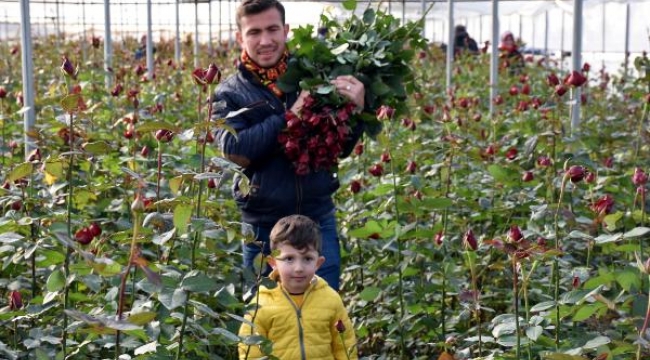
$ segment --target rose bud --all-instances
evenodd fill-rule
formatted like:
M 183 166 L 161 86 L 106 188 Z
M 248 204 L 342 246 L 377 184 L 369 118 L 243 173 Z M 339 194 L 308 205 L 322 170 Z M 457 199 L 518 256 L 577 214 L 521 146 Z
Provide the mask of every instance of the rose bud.
M 523 235 L 521 232 L 520 228 L 516 225 L 511 225 L 507 236 L 510 241 L 515 243 L 520 241 L 523 239 Z
M 650 104 L 650 94 L 646 94 L 648 95 L 645 95 L 645 99 L 646 103 Z
M 547 243 L 546 239 L 543 237 L 539 236 L 536 241 L 537 245 L 541 247 L 545 247 Z
M 362 155 L 364 151 L 364 144 L 361 142 L 358 142 L 354 148 L 354 154 L 358 155 Z
M 410 118 L 403 118 L 401 121 L 402 126 L 404 126 L 406 128 L 410 128 L 413 122 Z
M 458 106 L 461 108 L 467 108 L 469 105 L 469 100 L 465 97 L 463 97 L 458 100 Z
M 11 186 L 9 182 L 5 181 L 2 185 L 2 188 L 7 190 L 10 189 Z
M 346 330 L 346 328 L 342 320 L 339 319 L 336 323 L 335 325 L 336 331 L 340 333 L 344 333 Z
M 636 167 L 634 173 L 632 177 L 632 181 L 634 185 L 638 186 L 646 184 L 646 183 L 648 179 L 648 175 L 641 169 L 642 168 Z
M 496 147 L 492 144 L 488 146 L 485 151 L 485 154 L 491 157 L 492 156 L 494 155 L 496 151 Z
M 134 69 L 134 73 L 139 77 L 145 74 L 146 70 L 146 69 L 142 64 L 138 64 Z
M 587 172 L 585 176 L 585 182 L 590 184 L 595 182 L 596 178 L 596 177 L 595 173 L 591 172 Z
M 211 178 L 208 180 L 207 187 L 211 189 L 216 188 L 217 184 L 217 183 L 214 178 Z
M 606 194 L 595 202 L 596 203 L 592 204 L 591 209 L 598 214 L 610 214 L 614 205 L 614 199 L 608 194 Z
M 376 164 L 372 166 L 371 166 L 369 170 L 369 171 L 373 176 L 378 177 L 382 175 L 383 173 L 383 168 L 381 164 Z
M 555 87 L 560 84 L 559 79 L 555 73 L 552 73 L 547 76 L 547 84 L 552 87 Z
M 83 245 L 87 245 L 88 244 L 92 241 L 93 237 L 92 232 L 91 234 L 90 230 L 86 227 L 80 229 L 75 233 L 74 238 L 77 242 Z
M 603 165 L 608 168 L 612 168 L 613 167 L 613 163 L 614 161 L 613 157 L 608 157 L 603 160 Z
M 521 93 L 525 95 L 530 95 L 531 90 L 530 85 L 526 83 L 526 84 L 523 85 L 521 89 Z
M 0 99 L 5 99 L 8 93 L 4 87 L 0 86 Z
M 71 77 L 71 78 L 76 80 L 76 79 L 78 72 L 78 68 L 75 68 L 71 61 L 66 57 L 68 56 L 63 56 L 62 58 L 63 62 L 60 69 L 64 74 L 65 75 Z
M 583 65 L 582 70 L 584 72 L 589 72 L 590 70 L 590 64 L 587 62 L 586 61 Z
M 127 128 L 124 132 L 123 134 L 126 139 L 132 139 L 134 136 L 135 132 L 135 128 L 134 124 L 130 123 L 128 123 Z
M 385 105 L 381 105 L 378 109 L 376 113 L 377 119 L 381 121 L 383 120 L 387 120 L 391 119 L 394 113 L 394 109 L 392 107 Z
M 355 194 L 359 192 L 361 189 L 361 183 L 357 180 L 352 180 L 350 184 L 350 191 Z
M 530 171 L 525 171 L 523 175 L 522 176 L 522 181 L 525 182 L 529 182 L 533 180 L 534 178 L 534 174 Z
M 11 203 L 11 209 L 15 211 L 20 211 L 22 208 L 22 202 L 21 200 L 17 200 Z
M 519 90 L 517 86 L 516 85 L 512 85 L 509 90 L 509 94 L 512 96 L 517 96 L 519 94 Z
M 577 165 L 573 165 L 566 171 L 565 176 L 569 177 L 571 181 L 571 182 L 575 183 L 579 182 L 584 179 L 585 175 L 586 175 L 585 170 L 582 166 Z
M 573 276 L 572 285 L 573 289 L 577 289 L 580 285 L 580 278 L 576 275 Z
M 95 222 L 92 222 L 88 227 L 89 232 L 90 232 L 93 237 L 97 237 L 102 234 L 102 230 L 99 224 Z
M 20 310 L 23 306 L 23 303 L 21 293 L 18 291 L 14 290 L 9 293 L 9 309 L 12 311 Z
M 99 48 L 100 44 L 100 38 L 98 37 L 93 36 L 91 41 L 92 47 L 96 49 Z
M 131 204 L 131 210 L 135 213 L 140 213 L 144 212 L 145 208 L 145 205 L 142 199 L 140 194 L 136 194 L 134 201 Z
M 498 95 L 494 97 L 493 102 L 495 105 L 499 105 L 503 104 L 504 100 L 503 100 L 502 96 Z
M 512 160 L 516 159 L 518 154 L 518 150 L 514 147 L 512 147 L 507 150 L 506 155 L 505 155 L 508 160 Z
M 435 111 L 435 106 L 431 105 L 426 105 L 423 107 L 423 111 L 428 115 L 430 115 L 434 113 Z
M 434 238 L 434 240 L 435 244 L 439 246 L 442 245 L 442 244 L 444 240 L 444 234 L 441 232 L 437 232 Z
M 11 52 L 10 50 L 11 55 L 15 55 L 19 53 L 20 48 L 17 44 L 16 46 L 12 47 Z
M 174 134 L 172 131 L 164 129 L 159 129 L 161 130 L 157 130 L 155 134 L 155 138 L 159 141 L 165 143 L 171 141 L 173 138 Z
M 551 165 L 552 164 L 551 159 L 546 156 L 540 156 L 537 160 L 537 164 L 541 167 L 547 167 Z
M 416 162 L 412 161 L 409 161 L 407 164 L 406 171 L 412 174 L 414 174 L 417 170 L 417 166 Z
M 195 68 L 192 73 L 192 77 L 196 85 L 205 86 L 205 76 L 206 70 L 202 68 Z
M 386 163 L 392 162 L 391 161 L 392 159 L 389 152 L 385 151 L 387 152 L 382 153 L 381 158 L 381 162 Z
M 478 248 L 478 244 L 473 232 L 471 229 L 468 229 L 466 233 L 464 234 L 463 243 L 465 245 L 466 249 L 475 251 Z
M 207 84 L 218 84 L 220 81 L 221 77 L 221 73 L 217 66 L 213 63 L 211 63 L 208 67 L 204 74 L 204 82 Z
M 587 82 L 587 78 L 579 72 L 574 70 L 571 73 L 565 80 L 565 84 L 568 85 L 575 87 L 579 87 L 586 83 Z
M 119 83 L 113 87 L 113 88 L 110 93 L 113 97 L 116 97 L 120 95 L 123 90 L 123 86 Z
M 146 146 L 143 146 L 140 152 L 141 156 L 146 157 L 149 155 L 150 151 L 149 147 L 145 145 Z
M 567 91 L 567 88 L 563 85 L 560 84 L 555 87 L 555 94 L 560 97 L 564 95 Z
M 28 156 L 27 161 L 29 162 L 40 161 L 41 159 L 41 155 L 40 150 L 39 148 L 35 148 Z

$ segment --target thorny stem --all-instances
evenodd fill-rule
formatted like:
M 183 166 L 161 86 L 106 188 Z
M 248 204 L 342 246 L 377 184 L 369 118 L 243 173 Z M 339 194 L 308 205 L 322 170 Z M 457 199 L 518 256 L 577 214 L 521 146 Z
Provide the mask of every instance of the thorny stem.
M 190 293 L 186 291 L 185 293 L 186 297 L 181 328 L 180 330 L 178 350 L 176 356 L 177 360 L 181 359 L 182 353 L 184 336 L 189 310 L 189 301 Z M 195 266 L 196 256 L 196 248 L 201 237 L 199 231 L 194 229 L 194 233 L 191 252 L 191 262 L 190 269 L 193 270 Z M 199 173 L 205 173 L 205 151 L 207 143 L 207 134 L 202 143 L 196 145 L 200 146 L 200 168 Z M 202 197 L 204 189 L 204 183 L 202 180 L 199 185 L 196 208 L 196 216 L 198 219 L 201 215 L 201 209 Z M 208 100 L 207 116 L 205 122 L 204 122 L 206 134 L 210 131 L 210 118 L 212 110 L 212 102 Z M 199 90 L 198 103 L 198 110 L 197 108 L 200 120 L 201 98 L 201 90 Z M 200 131 L 198 140 L 200 138 Z
M 445 317 L 446 309 L 446 268 L 445 263 L 447 255 L 445 243 L 443 241 L 442 248 L 443 254 L 442 277 L 442 286 L 441 309 L 442 341 L 446 341 L 446 315 Z M 451 185 L 452 183 L 451 178 L 452 168 L 454 153 L 452 147 L 450 153 L 447 171 L 447 177 L 445 180 L 445 190 L 444 197 L 447 198 L 451 190 Z M 446 208 L 443 212 L 443 228 L 442 232 L 444 237 L 446 233 L 448 222 L 448 211 Z
M 256 296 L 255 305 L 255 310 L 251 318 L 251 323 L 254 324 L 259 310 L 259 299 L 260 293 L 259 288 L 261 284 L 262 275 L 264 266 L 265 265 L 264 260 L 264 256 L 260 256 L 260 263 L 259 270 L 257 274 L 255 286 L 255 298 Z M 247 348 L 245 356 L 245 360 L 248 360 L 251 345 L 250 344 Z M 251 336 L 253 333 L 254 328 L 251 328 Z
M 69 131 L 69 160 L 67 176 L 68 189 L 67 204 L 67 234 L 69 239 L 72 239 L 72 231 L 71 216 L 73 209 L 73 190 L 74 188 L 72 183 L 74 159 L 74 117 L 72 111 L 70 114 Z M 63 315 L 63 325 L 62 348 L 63 358 L 66 358 L 67 346 L 67 337 L 68 317 L 66 311 L 68 309 L 69 301 L 69 286 L 68 281 L 70 260 L 72 249 L 71 247 L 66 247 L 66 253 L 64 265 L 64 280 Z
M 554 258 L 553 266 L 554 286 L 555 318 L 555 340 L 556 350 L 559 350 L 560 338 L 560 313 L 559 302 L 560 284 L 559 263 L 558 258 L 561 247 L 559 231 L 559 215 L 562 201 L 568 177 L 565 175 L 562 181 L 560 192 L 554 219 L 554 228 L 556 240 L 555 243 L 555 248 L 557 253 Z
M 403 287 L 404 287 L 403 281 L 402 260 L 403 245 L 398 235 L 396 240 L 397 244 L 397 261 L 398 283 L 398 288 L 400 311 L 399 324 L 401 349 L 400 347 L 401 358 L 405 360 L 406 343 L 405 345 L 404 333 L 402 330 L 402 324 L 405 314 L 405 307 Z M 394 167 L 394 162 L 390 161 L 390 172 L 392 176 L 393 194 L 394 199 L 398 199 L 398 193 L 397 176 Z M 395 217 L 398 221 L 398 225 L 399 227 L 400 211 L 397 201 L 394 201 Z M 390 124 L 387 130 L 387 135 L 388 139 L 391 139 Z
M 637 127 L 637 140 L 635 146 L 635 151 L 633 161 L 635 162 L 638 157 L 640 149 L 640 145 L 642 140 L 643 124 L 648 113 L 648 105 L 647 101 L 644 105 L 643 112 Z
M 472 255 L 470 250 L 466 250 L 467 259 L 470 270 L 472 293 L 472 297 L 474 301 L 474 314 L 476 317 L 477 324 L 478 346 L 479 357 L 483 356 L 482 355 L 482 333 L 481 329 L 482 325 L 480 312 L 479 301 L 478 299 L 479 295 L 475 265 Z
M 518 281 L 518 276 L 517 265 L 516 254 L 512 254 L 513 285 L 514 307 L 515 317 L 515 321 L 516 343 L 516 358 L 520 359 L 521 336 L 520 332 L 519 313 L 519 304 Z
M 639 338 L 643 338 L 646 331 L 650 322 L 650 288 L 649 286 L 648 295 L 648 300 L 646 313 L 645 317 L 644 322 L 639 332 Z M 641 360 L 641 342 L 638 343 L 637 349 L 636 360 Z M 648 278 L 650 283 L 650 275 Z
M 137 239 L 139 236 L 139 230 L 141 222 L 141 214 L 138 212 L 133 212 L 133 216 L 134 220 L 133 225 L 133 234 L 130 249 L 129 261 L 124 270 L 121 277 L 119 296 L 119 300 L 117 312 L 117 319 L 118 321 L 122 320 L 125 298 L 126 286 L 126 282 L 132 266 L 134 262 L 137 250 L 136 249 Z M 117 360 L 120 355 L 120 338 L 121 332 L 118 330 L 116 334 L 116 344 L 115 359 Z
M 162 143 L 159 139 L 158 141 L 157 158 L 157 180 L 156 195 L 157 201 L 161 201 L 160 194 L 160 187 L 162 168 Z

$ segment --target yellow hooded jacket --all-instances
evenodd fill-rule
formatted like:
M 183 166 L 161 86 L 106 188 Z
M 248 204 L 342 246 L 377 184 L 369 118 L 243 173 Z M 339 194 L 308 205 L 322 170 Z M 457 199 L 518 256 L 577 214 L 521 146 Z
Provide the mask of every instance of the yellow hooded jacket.
M 310 286 L 304 294 L 302 305 L 298 306 L 280 284 L 271 290 L 261 285 L 260 289 L 257 312 L 254 322 L 254 334 L 263 336 L 273 342 L 273 350 L 272 354 L 282 360 L 323 360 L 328 359 L 347 360 L 346 350 L 350 348 L 349 359 L 358 359 L 356 351 L 356 339 L 353 327 L 339 294 L 334 290 L 321 278 L 315 276 Z M 239 359 L 259 359 L 264 356 L 257 345 L 250 346 L 240 343 L 239 348 Z M 239 334 L 242 338 L 251 335 L 251 327 L 246 323 L 242 323 Z M 340 335 L 336 328 L 336 324 L 340 319 L 345 327 L 344 336 L 346 349 L 341 340 Z M 245 315 L 246 320 L 252 321 L 255 309 Z

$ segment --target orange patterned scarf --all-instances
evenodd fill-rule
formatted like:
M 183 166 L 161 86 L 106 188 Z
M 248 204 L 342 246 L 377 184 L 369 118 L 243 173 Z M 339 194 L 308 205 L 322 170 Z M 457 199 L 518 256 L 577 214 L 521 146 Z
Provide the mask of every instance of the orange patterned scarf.
M 270 89 L 278 98 L 282 97 L 283 93 L 279 88 L 276 83 L 279 77 L 286 73 L 287 67 L 288 51 L 285 49 L 284 53 L 276 65 L 270 68 L 262 68 L 252 60 L 245 50 L 241 53 L 241 61 L 245 68 L 257 77 L 263 85 Z

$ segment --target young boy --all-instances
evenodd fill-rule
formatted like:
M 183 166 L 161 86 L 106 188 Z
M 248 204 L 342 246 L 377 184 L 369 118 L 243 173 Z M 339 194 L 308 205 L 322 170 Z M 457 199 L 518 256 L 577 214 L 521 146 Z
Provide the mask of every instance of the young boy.
M 272 253 L 267 259 L 273 270 L 269 276 L 279 285 L 271 289 L 262 286 L 253 301 L 257 301 L 257 306 L 244 317 L 255 324 L 253 328 L 247 323 L 242 323 L 239 336 L 259 335 L 273 342 L 273 355 L 282 360 L 304 359 L 331 359 L 344 360 L 358 358 L 355 349 L 356 339 L 352 325 L 340 296 L 321 278 L 314 274 L 326 259 L 321 254 L 321 235 L 318 225 L 306 216 L 300 215 L 292 215 L 280 219 L 272 229 L 270 235 Z M 258 359 L 264 356 L 259 347 L 239 344 L 239 359 Z

